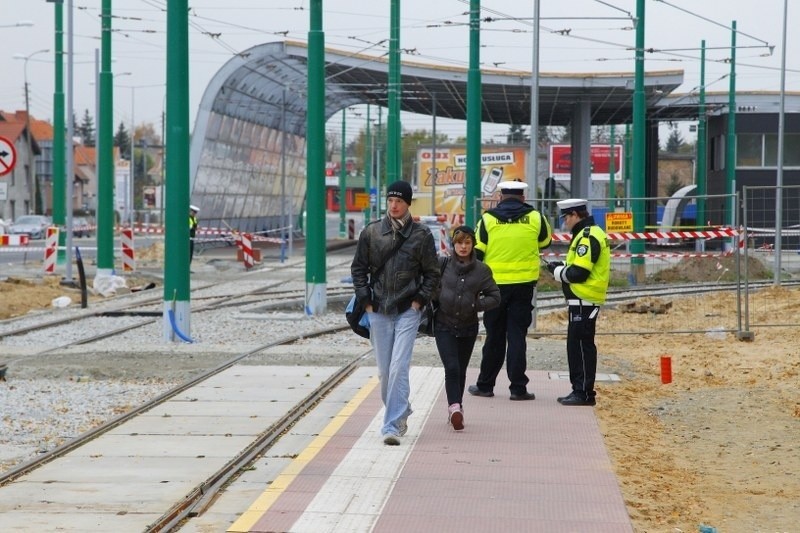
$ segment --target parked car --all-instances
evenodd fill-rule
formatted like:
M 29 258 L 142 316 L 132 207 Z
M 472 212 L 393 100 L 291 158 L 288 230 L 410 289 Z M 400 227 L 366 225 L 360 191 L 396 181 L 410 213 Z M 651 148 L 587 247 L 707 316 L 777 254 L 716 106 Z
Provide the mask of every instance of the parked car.
M 46 229 L 52 225 L 52 221 L 49 217 L 41 215 L 25 215 L 17 218 L 11 225 L 9 229 L 9 234 L 28 234 L 31 239 L 43 239 L 46 235 Z
M 93 235 L 94 225 L 91 220 L 85 217 L 74 217 L 72 221 L 72 232 L 74 237 L 90 237 Z

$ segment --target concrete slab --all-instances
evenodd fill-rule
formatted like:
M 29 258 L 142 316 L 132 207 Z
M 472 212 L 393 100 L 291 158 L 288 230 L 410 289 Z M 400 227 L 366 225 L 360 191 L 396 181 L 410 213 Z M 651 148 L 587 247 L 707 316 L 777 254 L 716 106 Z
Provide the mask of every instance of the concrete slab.
M 108 435 L 131 436 L 151 436 L 168 434 L 191 436 L 244 436 L 255 437 L 273 425 L 277 418 L 276 416 L 178 416 L 170 418 L 168 423 L 160 417 L 138 417 L 126 424 L 110 431 Z M 224 424 L 219 422 L 224 419 Z
M 142 416 L 147 417 L 163 417 L 167 418 L 181 416 L 208 416 L 223 417 L 234 416 L 257 417 L 269 417 L 278 418 L 298 402 L 289 400 L 283 401 L 231 401 L 214 402 L 208 401 L 202 403 L 202 407 L 196 402 L 181 401 L 177 402 L 170 402 L 155 407 Z M 298 395 L 304 397 L 306 395 Z
M 128 462 L 114 456 L 84 457 L 71 455 L 41 467 L 20 479 L 0 489 L 0 501 L 17 485 L 25 482 L 40 483 L 145 483 L 149 481 L 157 485 L 178 480 L 197 479 L 205 472 L 214 472 L 223 466 L 228 460 L 223 456 L 201 457 L 164 457 L 132 458 Z
M 243 449 L 253 440 L 251 436 L 182 435 L 178 434 L 128 435 L 106 435 L 79 448 L 70 454 L 74 457 L 87 457 L 91 458 L 102 457 L 129 458 L 144 461 L 150 458 L 166 457 L 173 458 L 190 458 L 231 457 L 239 450 Z
M 3 513 L 2 520 L 3 531 L 12 531 L 16 533 L 39 533 L 47 531 L 56 531 L 63 533 L 109 532 L 120 533 L 141 533 L 143 526 L 151 523 L 160 516 L 141 513 L 119 514 L 86 513 L 76 512 L 69 513 L 65 512 L 59 515 L 60 520 L 56 530 L 50 516 L 40 513 L 25 511 L 11 511 Z

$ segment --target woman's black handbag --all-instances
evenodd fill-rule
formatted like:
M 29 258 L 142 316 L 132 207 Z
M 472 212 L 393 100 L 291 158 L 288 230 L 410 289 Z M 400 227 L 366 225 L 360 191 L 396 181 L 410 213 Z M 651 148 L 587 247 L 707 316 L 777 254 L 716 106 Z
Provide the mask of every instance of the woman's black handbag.
M 418 333 L 427 336 L 435 336 L 435 320 L 439 305 L 439 302 L 435 300 L 430 300 L 422 310 L 423 315 L 418 328 Z M 450 258 L 445 256 L 440 265 L 440 273 L 443 275 L 445 269 Z
M 434 336 L 435 334 L 434 330 L 435 320 L 435 316 L 438 309 L 438 302 L 430 301 L 422 310 L 423 315 L 419 324 L 418 333 L 427 336 Z

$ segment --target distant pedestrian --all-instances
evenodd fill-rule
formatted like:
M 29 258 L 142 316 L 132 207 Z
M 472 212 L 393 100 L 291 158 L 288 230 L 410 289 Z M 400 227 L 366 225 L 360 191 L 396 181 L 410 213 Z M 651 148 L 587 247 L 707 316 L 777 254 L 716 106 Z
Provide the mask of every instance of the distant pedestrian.
M 610 274 L 610 251 L 606 235 L 588 212 L 588 202 L 583 199 L 570 199 L 557 202 L 566 228 L 573 234 L 565 262 L 548 262 L 548 269 L 553 275 L 556 281 L 562 284 L 562 289 L 568 305 L 567 353 L 572 393 L 556 400 L 564 406 L 594 406 L 596 402 L 595 382 L 597 362 L 597 351 L 595 343 L 596 322 L 601 304 L 605 303 Z
M 189 233 L 190 241 L 189 239 L 190 262 L 191 263 L 193 258 L 194 248 L 194 242 L 198 226 L 198 221 L 197 216 L 199 213 L 199 208 L 194 205 L 190 205 L 189 210 Z
M 476 232 L 477 240 L 476 255 L 490 267 L 501 294 L 500 306 L 485 312 L 483 317 L 486 333 L 479 375 L 476 384 L 469 387 L 469 393 L 476 396 L 491 397 L 499 373 L 506 360 L 511 400 L 534 400 L 535 394 L 527 390 L 527 331 L 532 321 L 533 293 L 539 277 L 540 262 L 539 251 L 551 245 L 551 229 L 546 217 L 524 201 L 524 193 L 528 185 L 518 181 L 506 181 L 500 183 L 501 199 L 497 206 L 483 214 L 477 225 Z
M 365 304 L 370 324 L 370 338 L 374 351 L 381 384 L 381 396 L 385 409 L 382 431 L 383 442 L 388 445 L 398 445 L 407 431 L 407 419 L 411 415 L 409 374 L 413 348 L 422 315 L 421 311 L 431 298 L 439 282 L 440 273 L 433 236 L 428 227 L 413 221 L 409 209 L 412 199 L 412 188 L 406 181 L 396 181 L 387 188 L 387 215 L 382 219 L 371 223 L 361 232 L 351 267 L 353 282 L 357 299 Z
M 500 290 L 493 279 L 491 269 L 484 263 L 478 261 L 474 248 L 476 241 L 475 232 L 469 226 L 459 226 L 452 233 L 453 254 L 451 258 L 439 258 L 440 262 L 446 263 L 442 275 L 438 297 L 439 306 L 436 314 L 434 331 L 437 348 L 445 370 L 445 389 L 448 405 L 448 421 L 455 430 L 462 430 L 464 426 L 463 396 L 465 389 L 467 369 L 471 358 L 479 327 L 478 313 L 497 307 L 500 303 Z

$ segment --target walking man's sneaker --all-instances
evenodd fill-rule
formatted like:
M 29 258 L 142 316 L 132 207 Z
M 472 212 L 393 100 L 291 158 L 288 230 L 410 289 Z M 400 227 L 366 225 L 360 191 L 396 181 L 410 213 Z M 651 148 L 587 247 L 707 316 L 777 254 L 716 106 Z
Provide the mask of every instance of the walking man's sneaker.
M 400 444 L 400 440 L 399 436 L 392 434 L 387 434 L 386 436 L 385 434 L 383 441 L 385 445 L 395 446 Z
M 407 418 L 403 418 L 398 421 L 398 428 L 399 436 L 402 436 L 401 437 L 406 435 L 408 429 Z
M 471 385 L 467 388 L 469 393 L 474 396 L 485 397 L 493 397 L 494 395 L 493 391 L 483 391 L 476 386 L 478 385 Z

